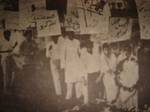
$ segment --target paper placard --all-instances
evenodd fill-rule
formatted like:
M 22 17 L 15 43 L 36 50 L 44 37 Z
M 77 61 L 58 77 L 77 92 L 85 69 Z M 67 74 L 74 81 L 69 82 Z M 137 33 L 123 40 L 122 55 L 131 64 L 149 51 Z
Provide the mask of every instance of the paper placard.
M 20 28 L 22 29 L 26 29 L 28 27 L 35 27 L 35 23 L 36 24 L 34 20 L 32 19 L 37 15 L 39 14 L 37 13 L 42 14 L 38 11 L 40 10 L 41 11 L 46 10 L 46 0 L 19 0 L 19 4 L 20 16 Z
M 91 1 L 93 0 L 74 0 L 74 3 L 72 0 L 68 0 L 67 14 L 66 21 L 66 28 L 67 30 L 71 30 L 80 34 L 93 34 L 108 33 L 108 29 L 109 23 L 110 11 L 109 6 L 106 2 L 106 4 L 99 7 L 97 6 L 100 4 L 99 1 L 95 0 Z
M 131 38 L 132 23 L 132 19 L 128 18 L 120 17 L 114 17 L 110 19 L 109 28 L 109 33 L 108 40 L 113 42 L 118 41 L 122 41 L 127 40 Z
M 41 13 L 37 13 L 36 17 L 35 15 L 34 18 L 35 22 L 36 20 L 37 27 L 37 31 L 38 37 L 42 37 L 56 35 L 60 35 L 61 33 L 60 23 L 59 20 L 57 11 L 53 10 L 54 11 L 41 11 Z
M 142 39 L 150 39 L 150 0 L 136 0 L 137 7 L 138 11 L 139 19 L 140 28 L 141 36 Z

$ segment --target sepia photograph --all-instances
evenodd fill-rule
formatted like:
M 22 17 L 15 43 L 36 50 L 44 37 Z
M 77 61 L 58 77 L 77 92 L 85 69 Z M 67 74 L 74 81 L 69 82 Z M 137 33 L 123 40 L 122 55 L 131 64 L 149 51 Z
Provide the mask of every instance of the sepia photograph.
M 150 0 L 0 0 L 0 112 L 150 112 L 150 40 Z

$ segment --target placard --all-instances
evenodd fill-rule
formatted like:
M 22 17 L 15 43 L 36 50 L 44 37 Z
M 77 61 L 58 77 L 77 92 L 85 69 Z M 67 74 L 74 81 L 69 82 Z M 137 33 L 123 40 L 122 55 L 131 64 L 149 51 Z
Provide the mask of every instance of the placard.
M 132 28 L 132 20 L 131 18 L 119 17 L 114 17 L 110 19 L 109 26 L 109 31 L 108 35 L 109 33 L 108 40 L 113 42 L 118 41 L 122 41 L 127 40 L 131 38 L 131 34 L 132 30 L 131 32 Z
M 110 11 L 108 3 L 104 2 L 104 3 L 99 2 L 101 1 L 93 0 L 74 0 L 74 3 L 72 0 L 68 0 L 67 17 L 66 16 L 67 29 L 71 29 L 72 30 L 75 32 L 77 31 L 80 34 L 95 34 L 104 33 L 108 33 L 109 19 L 110 15 Z
M 46 11 L 42 10 L 44 11 L 40 11 L 36 16 L 35 15 L 33 19 L 36 21 L 37 27 L 37 31 L 38 37 L 43 37 L 55 35 L 60 35 L 61 33 L 60 23 L 59 21 L 58 14 L 56 10 Z
M 150 0 L 136 0 L 137 7 L 139 16 L 139 22 L 140 26 L 141 38 L 144 39 L 150 39 Z

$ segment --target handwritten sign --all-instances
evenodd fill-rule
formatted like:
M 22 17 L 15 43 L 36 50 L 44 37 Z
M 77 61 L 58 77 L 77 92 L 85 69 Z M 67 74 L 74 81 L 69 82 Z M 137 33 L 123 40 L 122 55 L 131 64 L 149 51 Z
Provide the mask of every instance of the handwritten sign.
M 37 20 L 46 19 L 54 18 L 57 14 L 58 17 L 57 12 L 57 11 L 52 10 L 54 11 L 42 10 L 37 10 L 33 12 L 32 13 L 32 21 L 36 22 L 35 21 Z M 56 14 L 55 15 L 55 13 L 56 13 Z
M 36 17 L 34 16 L 38 14 L 36 13 L 40 13 L 40 14 L 42 13 L 38 12 L 38 10 L 42 10 L 46 8 L 46 0 L 19 0 L 19 4 L 20 16 L 20 28 L 23 29 L 27 29 L 25 28 L 32 26 L 30 27 L 35 27 L 35 20 L 34 22 L 33 17 Z
M 6 25 L 6 29 L 10 29 L 8 30 L 15 29 L 20 29 L 19 22 L 19 13 L 18 12 L 6 11 L 5 12 L 5 17 Z
M 108 4 L 104 2 L 105 3 L 102 3 L 96 0 L 74 0 L 74 2 L 71 1 L 73 0 L 69 0 L 68 3 L 69 4 L 68 7 L 67 15 L 68 15 L 66 20 L 68 24 L 67 24 L 70 29 L 72 28 L 72 30 L 77 31 L 78 29 L 78 33 L 83 34 L 95 34 L 104 33 L 108 33 L 109 19 L 110 14 L 110 10 Z
M 39 11 L 42 13 L 37 13 L 36 17 L 35 15 L 33 19 L 36 21 L 37 25 L 37 29 L 38 37 L 42 37 L 54 35 L 60 35 L 61 33 L 60 23 L 59 20 L 57 11 L 53 10 L 54 11 Z
M 139 16 L 140 30 L 141 34 L 141 38 L 144 39 L 150 39 L 150 1 L 149 0 L 145 0 L 139 1 L 141 0 L 136 0 L 137 7 Z
M 132 23 L 132 19 L 128 18 L 123 18 L 125 17 L 119 18 L 120 17 L 116 18 L 118 17 L 114 17 L 110 19 L 109 30 L 109 35 L 108 40 L 113 41 L 122 41 L 127 40 L 131 38 L 131 33 Z
M 80 32 L 83 33 L 85 32 L 86 33 L 88 32 L 92 34 L 100 34 L 98 33 L 104 34 L 102 33 L 106 34 L 108 33 L 109 19 L 110 15 L 110 11 L 108 3 L 107 4 L 104 0 L 103 2 L 95 0 L 91 1 L 92 0 L 87 0 L 86 2 L 84 1 L 83 3 L 83 0 L 81 0 L 82 2 L 82 8 L 85 8 L 81 11 L 83 11 L 83 16 L 85 13 L 85 25 L 81 25 L 84 27 L 80 29 L 82 29 L 84 30 Z M 79 9 L 81 10 L 80 7 Z

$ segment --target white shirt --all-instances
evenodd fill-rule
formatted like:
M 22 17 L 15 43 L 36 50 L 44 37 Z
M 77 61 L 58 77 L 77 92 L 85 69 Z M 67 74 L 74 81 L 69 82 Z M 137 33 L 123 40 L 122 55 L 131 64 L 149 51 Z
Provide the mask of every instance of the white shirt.
M 100 64 L 100 58 L 99 49 L 96 49 L 99 47 L 95 46 L 93 49 L 93 54 L 90 54 L 87 50 L 87 48 L 82 48 L 81 53 L 81 57 L 83 62 L 86 66 L 86 69 L 87 73 L 94 73 L 99 71 L 100 70 L 100 66 L 101 62 Z
M 75 82 L 81 80 L 81 76 L 82 77 L 84 73 L 82 72 L 84 72 L 81 65 L 81 61 L 79 57 L 80 42 L 76 39 L 72 40 L 68 39 L 66 39 L 65 54 L 65 80 L 67 83 L 70 82 Z
M 102 73 L 106 73 L 110 70 L 114 71 L 112 72 L 116 71 L 117 61 L 117 60 L 114 54 L 111 54 L 110 58 L 108 58 L 108 57 L 103 54 L 105 53 L 102 53 L 101 58 L 101 71 Z

